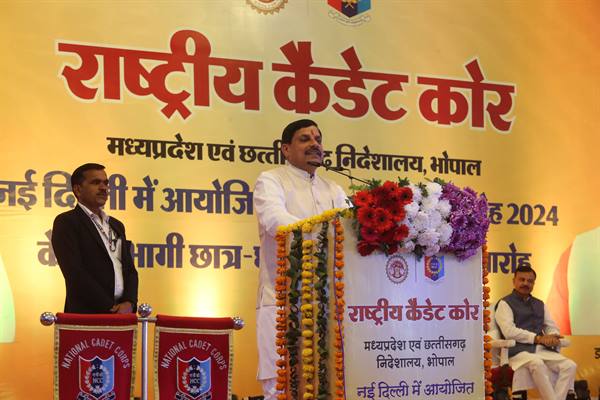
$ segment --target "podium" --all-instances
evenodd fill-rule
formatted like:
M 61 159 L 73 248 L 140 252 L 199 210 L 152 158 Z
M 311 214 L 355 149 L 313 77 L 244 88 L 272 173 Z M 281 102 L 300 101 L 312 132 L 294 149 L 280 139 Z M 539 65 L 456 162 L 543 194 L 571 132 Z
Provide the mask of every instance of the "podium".
M 278 370 L 278 387 L 282 392 L 279 399 L 433 399 L 483 399 L 490 390 L 490 383 L 486 381 L 486 373 L 489 369 L 489 346 L 484 329 L 488 329 L 489 312 L 486 308 L 489 289 L 484 285 L 486 272 L 481 249 L 468 259 L 460 261 L 451 252 L 419 257 L 412 253 L 399 251 L 389 255 L 379 252 L 364 256 L 359 253 L 355 226 L 357 222 L 349 210 L 332 210 L 320 216 L 316 216 L 281 229 L 278 234 L 278 275 L 276 279 L 277 320 Z

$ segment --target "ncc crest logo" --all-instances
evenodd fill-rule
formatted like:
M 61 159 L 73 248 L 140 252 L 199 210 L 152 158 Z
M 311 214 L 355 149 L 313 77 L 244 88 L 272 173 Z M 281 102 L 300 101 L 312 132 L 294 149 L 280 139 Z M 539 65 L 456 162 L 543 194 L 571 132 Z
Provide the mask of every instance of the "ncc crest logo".
M 107 359 L 103 359 L 97 356 L 92 359 L 86 359 L 80 356 L 79 359 L 79 385 L 80 391 L 76 400 L 114 400 L 116 397 L 114 390 L 114 355 Z
M 371 18 L 366 12 L 371 9 L 371 0 L 328 0 L 328 5 L 337 11 L 330 10 L 329 16 L 341 23 L 347 25 L 359 25 L 365 22 L 369 22 Z
M 212 398 L 211 387 L 211 361 L 210 357 L 200 362 L 196 357 L 186 360 L 177 357 L 177 386 L 178 392 L 176 393 L 175 400 L 209 400 Z
M 445 276 L 444 263 L 444 256 L 425 256 L 424 261 L 424 274 L 427 279 L 433 282 L 436 282 L 440 280 Z

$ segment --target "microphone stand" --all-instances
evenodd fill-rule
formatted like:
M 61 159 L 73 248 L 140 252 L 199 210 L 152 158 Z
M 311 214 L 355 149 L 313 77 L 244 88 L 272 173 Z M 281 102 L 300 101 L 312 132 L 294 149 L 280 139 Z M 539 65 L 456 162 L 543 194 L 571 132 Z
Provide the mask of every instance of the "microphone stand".
M 320 164 L 315 162 L 316 163 L 309 163 L 309 164 L 317 167 L 319 166 L 324 167 L 327 171 L 331 171 L 346 177 L 350 179 L 351 183 L 352 184 L 353 184 L 353 180 L 356 180 L 364 184 L 370 185 L 369 181 L 359 178 L 352 176 L 350 172 L 347 173 L 342 170 L 328 166 L 324 164 Z

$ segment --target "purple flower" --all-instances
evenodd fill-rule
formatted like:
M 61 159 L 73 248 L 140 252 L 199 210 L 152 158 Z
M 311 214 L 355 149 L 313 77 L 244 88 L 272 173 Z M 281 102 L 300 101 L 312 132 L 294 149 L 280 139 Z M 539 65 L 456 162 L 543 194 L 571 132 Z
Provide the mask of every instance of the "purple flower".
M 469 187 L 462 189 L 448 182 L 443 188 L 441 199 L 447 199 L 451 206 L 451 211 L 449 217 L 449 222 L 453 229 L 453 232 L 449 244 L 441 250 L 454 253 L 459 260 L 464 260 L 475 254 L 478 248 L 482 246 L 486 240 L 486 236 L 489 226 L 487 198 L 483 195 L 479 195 Z

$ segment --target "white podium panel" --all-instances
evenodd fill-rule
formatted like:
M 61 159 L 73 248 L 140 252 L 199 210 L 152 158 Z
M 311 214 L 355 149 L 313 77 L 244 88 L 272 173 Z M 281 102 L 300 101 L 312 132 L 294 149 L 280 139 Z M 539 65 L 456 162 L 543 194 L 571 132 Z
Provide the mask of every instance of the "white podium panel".
M 379 254 L 362 257 L 356 250 L 356 238 L 349 233 L 345 237 L 345 269 L 344 273 L 346 312 L 344 318 L 344 358 L 346 399 L 391 399 L 398 398 L 423 399 L 484 399 L 482 276 L 481 251 L 464 262 L 459 262 L 453 255 L 443 254 L 418 260 L 411 254 L 396 254 L 389 257 Z M 346 233 L 351 231 L 350 221 L 344 220 Z

